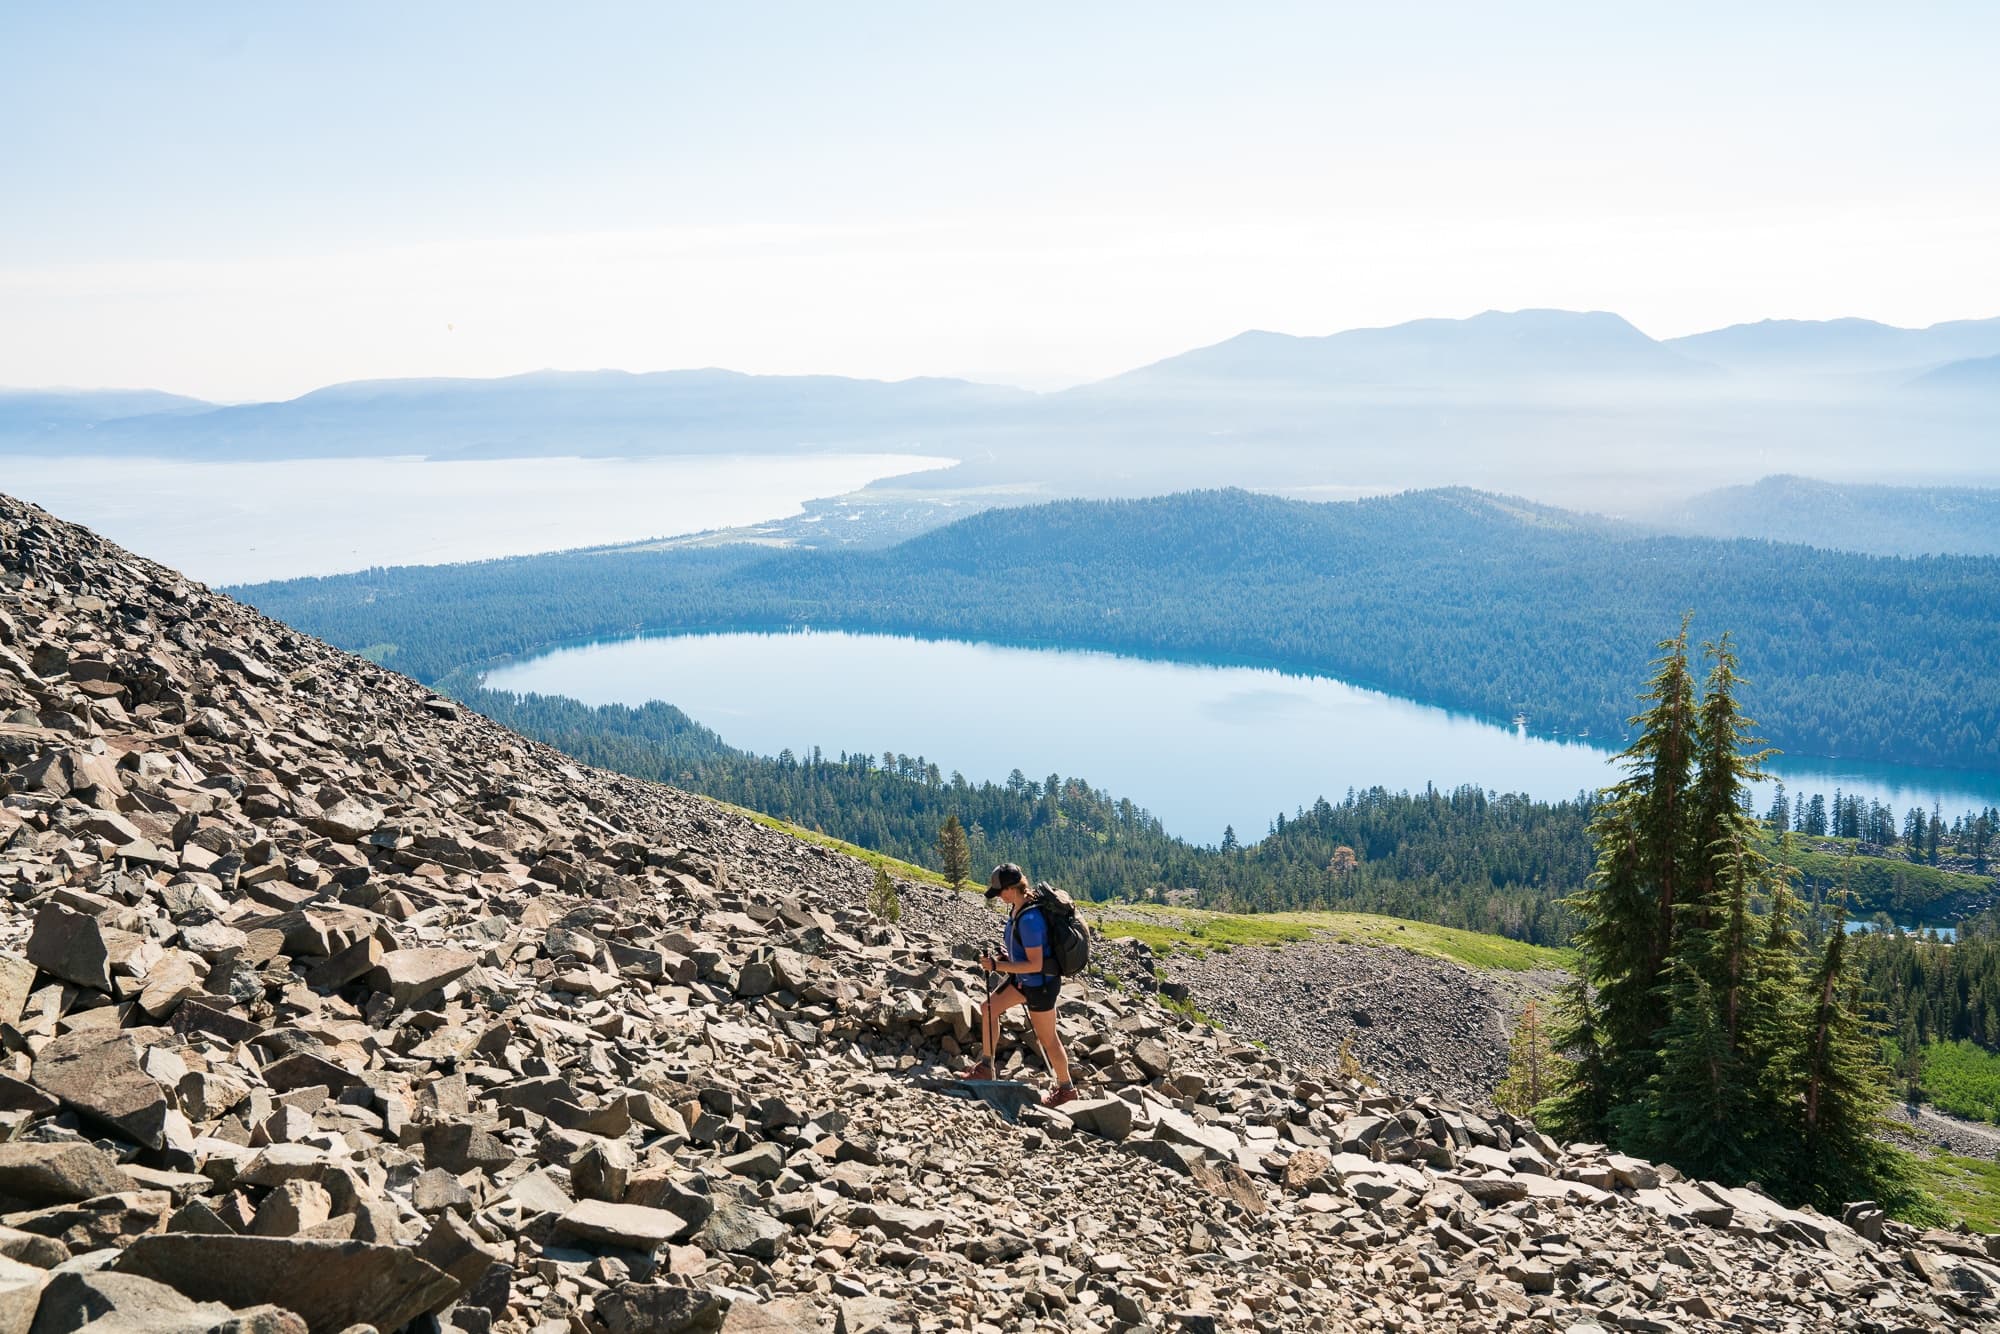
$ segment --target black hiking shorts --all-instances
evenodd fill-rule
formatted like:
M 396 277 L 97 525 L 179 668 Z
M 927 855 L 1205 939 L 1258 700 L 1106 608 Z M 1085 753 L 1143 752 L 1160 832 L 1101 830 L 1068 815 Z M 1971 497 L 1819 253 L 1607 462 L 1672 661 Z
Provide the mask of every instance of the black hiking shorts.
M 1037 986 L 1027 986 L 1017 982 L 1013 985 L 1024 997 L 1028 1010 L 1032 1012 L 1045 1012 L 1053 1010 L 1057 1003 L 1062 984 L 1060 978 L 1049 978 Z

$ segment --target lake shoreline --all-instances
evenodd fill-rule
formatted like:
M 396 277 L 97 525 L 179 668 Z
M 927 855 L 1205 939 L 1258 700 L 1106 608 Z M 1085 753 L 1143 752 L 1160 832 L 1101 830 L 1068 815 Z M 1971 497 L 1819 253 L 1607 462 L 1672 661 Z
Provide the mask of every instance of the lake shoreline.
M 567 696 L 587 704 L 669 702 L 740 748 L 765 755 L 817 745 L 831 752 L 837 732 L 868 727 L 872 754 L 882 745 L 946 756 L 972 777 L 999 779 L 1011 766 L 1042 765 L 1067 751 L 1070 774 L 1093 773 L 1092 784 L 1139 799 L 1186 838 L 1210 824 L 1152 790 L 1200 758 L 1159 752 L 1156 742 L 1083 711 L 1070 732 L 1034 716 L 1034 703 L 1013 700 L 998 672 L 1030 671 L 1056 700 L 1083 689 L 1115 709 L 1135 672 L 1145 676 L 1160 718 L 1176 719 L 1179 731 L 1197 731 L 1246 786 L 1267 791 L 1261 807 L 1244 807 L 1214 824 L 1260 831 L 1272 814 L 1348 788 L 1415 791 L 1473 785 L 1489 792 L 1564 801 L 1616 782 L 1615 752 L 1589 738 L 1550 736 L 1338 677 L 1250 660 L 1218 661 L 1075 646 L 814 625 L 738 624 L 594 637 L 466 671 L 488 689 Z M 1935 798 L 1953 812 L 2000 803 L 2000 775 L 1971 771 L 1859 764 L 1828 757 L 1797 757 L 1772 772 L 1792 792 L 1846 793 L 1929 808 Z M 1004 749 L 993 739 L 963 745 L 966 722 L 935 715 L 935 704 L 906 689 L 878 697 L 869 672 L 920 682 L 942 672 L 964 672 L 963 697 L 1017 713 L 1022 724 Z M 812 663 L 813 653 L 832 654 L 848 708 L 785 703 L 790 681 L 828 676 L 829 663 Z M 1482 771 L 1504 783 L 1413 779 L 1412 737 L 1421 737 L 1438 772 Z M 1328 759 L 1302 760 L 1289 723 L 1260 716 L 1292 709 Z M 1135 746 L 1156 753 L 1160 764 L 1108 782 Z M 625 672 L 622 684 L 579 684 L 576 671 Z M 1280 791 L 1262 779 L 1273 766 L 1291 771 L 1294 782 Z M 856 690 L 879 710 L 871 722 L 857 720 Z M 716 679 L 701 679 L 701 661 L 725 659 Z M 1343 748 L 1357 735 L 1376 753 L 1363 757 Z M 654 666 L 614 665 L 615 658 L 650 655 Z M 1263 748 L 1245 749 L 1245 729 L 1262 730 Z M 856 665 L 857 656 L 879 658 L 871 669 Z M 751 683 L 765 675 L 773 679 L 761 693 Z

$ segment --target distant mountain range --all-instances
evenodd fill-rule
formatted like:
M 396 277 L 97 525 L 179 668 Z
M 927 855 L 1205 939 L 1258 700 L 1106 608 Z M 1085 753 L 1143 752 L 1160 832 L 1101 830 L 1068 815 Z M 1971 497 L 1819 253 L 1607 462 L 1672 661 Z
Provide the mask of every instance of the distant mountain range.
M 1761 322 L 1661 342 L 1612 313 L 1525 309 L 1308 337 L 1255 331 L 1071 390 L 1046 394 L 952 379 L 868 380 L 828 376 L 755 376 L 723 370 L 539 372 L 496 379 L 409 379 L 338 384 L 284 402 L 220 406 L 163 394 L 38 391 L 0 394 L 0 453 L 147 455 L 202 460 L 416 455 L 455 459 L 852 451 L 946 454 L 963 463 L 899 485 L 908 489 L 1019 495 L 1133 495 L 1231 484 L 1316 495 L 1464 483 L 1579 506 L 1615 506 L 1782 471 L 1874 480 L 1983 477 L 1995 471 L 1991 445 L 2000 408 L 2000 318 L 1905 330 L 1861 320 Z
M 421 454 L 436 456 L 512 456 L 538 454 L 646 455 L 835 442 L 967 418 L 1033 401 L 1028 391 L 941 378 L 888 382 L 829 376 L 752 376 L 723 369 L 647 373 L 543 371 L 495 379 L 433 378 L 349 382 L 281 402 L 220 406 L 159 395 L 48 394 L 21 395 L 31 406 L 17 413 L 0 397 L 0 440 L 34 438 L 99 450 L 172 453 L 207 458 Z M 88 423 L 87 437 L 63 428 Z
M 1964 359 L 1947 363 L 1918 377 L 1910 383 L 1913 387 L 1940 392 L 2000 393 L 2000 355 Z
M 1784 475 L 1765 478 L 1752 485 L 1720 488 L 1640 517 L 1676 533 L 1719 538 L 1747 537 L 1877 555 L 1906 556 L 1946 554 L 2000 557 L 2000 489 L 1957 487 L 1902 487 L 1836 484 L 1799 476 Z
M 2000 354 L 2000 318 L 1946 322 L 1919 329 L 1901 328 L 1863 319 L 1848 318 L 1822 321 L 1766 320 L 1668 340 L 1664 345 L 1684 354 L 1743 375 L 1817 376 L 1901 372 L 1908 376 L 1951 362 Z
M 0 389 L 0 442 L 10 437 L 25 438 L 60 431 L 92 428 L 105 422 L 142 416 L 176 416 L 207 413 L 217 409 L 214 403 L 153 390 Z
M 1074 392 L 1143 391 L 1164 386 L 1281 385 L 1303 388 L 1491 389 L 1500 386 L 1537 390 L 1572 380 L 1667 378 L 1679 382 L 1717 374 L 1715 368 L 1650 338 L 1615 313 L 1526 310 L 1517 312 L 1489 312 L 1464 320 L 1424 319 L 1384 328 L 1358 329 L 1315 338 L 1254 331 L 1141 368 Z

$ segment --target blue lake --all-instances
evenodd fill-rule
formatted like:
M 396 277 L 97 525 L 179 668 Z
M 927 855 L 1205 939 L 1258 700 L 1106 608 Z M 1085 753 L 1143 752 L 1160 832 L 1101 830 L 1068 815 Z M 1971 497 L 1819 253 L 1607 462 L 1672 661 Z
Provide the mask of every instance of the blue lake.
M 1090 652 L 820 631 L 644 637 L 561 649 L 489 672 L 492 688 L 569 696 L 593 705 L 661 700 L 674 704 L 739 748 L 774 756 L 779 750 L 918 754 L 973 781 L 1002 780 L 1017 766 L 1036 781 L 1052 772 L 1081 778 L 1145 807 L 1181 837 L 1211 844 L 1231 825 L 1245 842 L 1261 837 L 1275 814 L 1372 786 L 1414 791 L 1465 784 L 1556 800 L 1615 781 L 1608 751 L 1582 741 L 1547 738 L 1334 680 L 1239 666 L 1205 666 Z M 1949 814 L 2000 803 L 2000 775 L 1800 759 L 1773 766 L 1792 792 L 1856 793 L 1904 809 L 1938 803 Z

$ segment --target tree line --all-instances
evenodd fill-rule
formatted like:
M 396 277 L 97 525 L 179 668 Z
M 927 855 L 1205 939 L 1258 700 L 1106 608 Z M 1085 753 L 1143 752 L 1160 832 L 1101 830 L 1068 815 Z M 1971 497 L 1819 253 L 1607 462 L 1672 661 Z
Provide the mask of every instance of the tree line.
M 463 702 L 521 733 L 556 746 L 582 761 L 709 795 L 917 864 L 938 867 L 936 837 L 947 820 L 958 819 L 975 867 L 1013 860 L 1085 898 L 1138 900 L 1191 890 L 1198 905 L 1235 911 L 1335 909 L 1379 912 L 1554 946 L 1566 945 L 1576 922 L 1563 900 L 1582 888 L 1594 864 L 1595 793 L 1552 802 L 1468 787 L 1403 794 L 1373 786 L 1281 812 L 1246 841 L 1231 830 L 1216 848 L 1173 837 L 1144 807 L 1074 776 L 1029 777 L 1018 768 L 1004 781 L 972 781 L 928 758 L 889 751 L 751 755 L 667 704 L 588 706 L 569 698 L 467 688 L 458 693 Z M 1892 910 L 1905 918 L 1932 915 L 1978 886 L 1993 894 L 1993 881 L 1862 854 L 1834 842 L 1824 854 L 1802 839 L 1786 855 L 1807 870 L 1801 889 L 1809 903 L 1825 903 L 1841 886 L 1853 890 L 1855 911 Z M 1941 843 L 1944 861 L 1958 858 L 1957 843 Z M 1974 822 L 1969 813 L 1944 826 L 1963 828 Z

